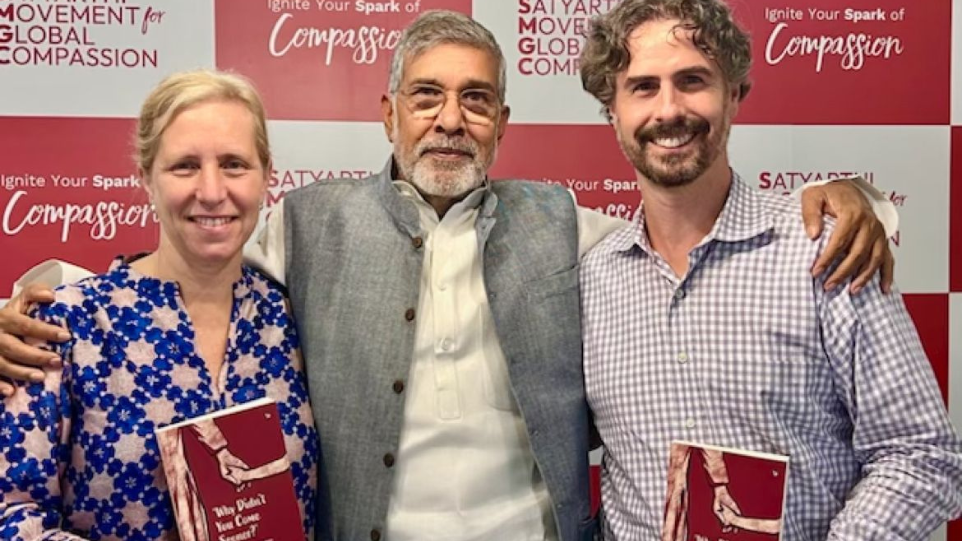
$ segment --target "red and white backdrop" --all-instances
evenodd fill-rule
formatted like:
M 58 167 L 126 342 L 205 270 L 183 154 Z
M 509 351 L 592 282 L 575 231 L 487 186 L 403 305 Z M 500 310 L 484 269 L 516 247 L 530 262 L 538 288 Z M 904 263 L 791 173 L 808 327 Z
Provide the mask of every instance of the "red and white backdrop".
M 0 0 L 0 257 L 0 299 L 7 296 L 13 280 L 37 262 L 55 256 L 101 270 L 114 255 L 152 248 L 158 230 L 133 171 L 130 140 L 139 103 L 158 79 L 175 70 L 211 66 L 239 71 L 253 79 L 266 99 L 275 158 L 266 213 L 291 189 L 345 175 L 359 178 L 382 167 L 390 149 L 380 124 L 378 100 L 386 85 L 389 60 L 403 26 L 424 9 L 447 8 L 469 13 L 495 33 L 508 59 L 508 99 L 514 115 L 492 176 L 542 180 L 575 189 L 582 204 L 628 218 L 639 202 L 632 175 L 594 101 L 581 90 L 577 74 L 581 32 L 590 16 L 608 10 L 617 0 L 73 0 Z M 758 190 L 784 194 L 811 180 L 855 173 L 865 176 L 894 202 L 901 214 L 901 229 L 891 242 L 898 261 L 896 276 L 920 332 L 957 427 L 962 427 L 962 58 L 962 0 L 732 0 L 737 15 L 754 37 L 754 89 L 736 120 L 730 147 L 736 169 Z M 955 525 L 935 537 L 962 541 L 962 527 Z

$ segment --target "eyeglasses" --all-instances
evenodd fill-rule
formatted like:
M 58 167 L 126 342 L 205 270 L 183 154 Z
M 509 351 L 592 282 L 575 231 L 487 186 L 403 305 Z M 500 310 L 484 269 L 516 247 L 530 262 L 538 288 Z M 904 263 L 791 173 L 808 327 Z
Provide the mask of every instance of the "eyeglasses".
M 467 122 L 480 125 L 491 125 L 495 122 L 501 106 L 500 101 L 493 91 L 483 88 L 476 88 L 466 89 L 460 92 L 445 89 L 437 85 L 419 84 L 405 90 L 401 93 L 409 109 L 415 117 L 425 119 L 434 119 L 440 114 L 450 94 L 456 94 L 458 103 Z

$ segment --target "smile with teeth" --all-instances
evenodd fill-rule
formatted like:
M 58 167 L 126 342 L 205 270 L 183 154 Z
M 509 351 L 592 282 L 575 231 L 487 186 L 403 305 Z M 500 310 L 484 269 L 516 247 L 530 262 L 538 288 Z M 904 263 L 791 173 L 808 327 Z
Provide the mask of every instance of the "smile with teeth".
M 231 217 L 192 217 L 191 220 L 200 225 L 206 227 L 215 227 L 225 225 L 234 219 Z
M 669 137 L 655 138 L 651 141 L 656 145 L 660 147 L 671 149 L 682 147 L 692 141 L 696 135 L 695 133 L 680 135 L 681 136 Z

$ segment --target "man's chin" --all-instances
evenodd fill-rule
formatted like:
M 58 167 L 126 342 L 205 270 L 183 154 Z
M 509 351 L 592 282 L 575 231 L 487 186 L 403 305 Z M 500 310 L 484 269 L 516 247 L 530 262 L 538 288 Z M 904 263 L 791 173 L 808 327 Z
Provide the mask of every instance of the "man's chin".
M 456 157 L 445 157 L 441 158 L 430 156 L 423 156 L 416 165 L 416 168 L 421 170 L 432 178 L 445 178 L 445 183 L 449 179 L 456 179 L 463 178 L 468 175 L 472 174 L 474 161 L 464 156 Z M 453 183 L 458 180 L 452 180 Z
M 635 168 L 654 184 L 668 187 L 687 185 L 704 173 L 706 167 L 702 167 L 698 153 L 686 153 L 686 155 L 677 155 L 666 158 L 647 156 L 643 157 L 639 156 L 632 161 Z
M 665 187 L 679 187 L 689 184 L 699 177 L 705 171 L 699 171 L 698 168 L 688 164 L 679 164 L 672 166 L 666 166 L 662 164 L 653 165 L 649 162 L 642 161 L 634 163 L 636 171 L 640 172 L 644 178 L 648 179 L 653 185 Z
M 653 173 L 651 180 L 657 184 L 666 187 L 678 187 L 690 184 L 700 177 L 705 172 L 702 168 L 687 166 L 689 167 L 677 167 L 662 169 L 656 169 Z
M 424 194 L 439 197 L 455 198 L 464 195 L 477 187 L 481 183 L 460 175 L 450 175 L 449 172 L 431 170 L 419 175 L 420 171 L 416 171 L 412 179 L 412 183 Z
M 688 185 L 695 181 L 698 176 L 682 175 L 663 175 L 659 176 L 649 177 L 649 179 L 654 184 L 666 188 L 676 188 Z

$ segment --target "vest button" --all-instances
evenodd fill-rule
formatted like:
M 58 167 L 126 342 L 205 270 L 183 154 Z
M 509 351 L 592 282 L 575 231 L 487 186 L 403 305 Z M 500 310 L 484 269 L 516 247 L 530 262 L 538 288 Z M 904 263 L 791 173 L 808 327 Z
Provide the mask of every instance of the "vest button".
M 423 238 L 419 236 L 417 236 L 412 238 L 412 244 L 415 249 L 420 249 L 423 245 Z
M 381 537 L 381 532 L 377 529 L 372 529 L 370 533 L 370 537 L 371 541 L 380 541 Z
M 395 463 L 395 458 L 393 454 L 391 453 L 386 453 L 383 458 L 383 462 L 386 467 L 391 468 Z
M 403 391 L 405 387 L 403 380 L 398 379 L 394 382 L 392 386 L 393 391 L 397 394 L 401 394 Z
M 413 308 L 410 308 L 405 311 L 404 318 L 409 322 L 414 320 L 416 312 Z

